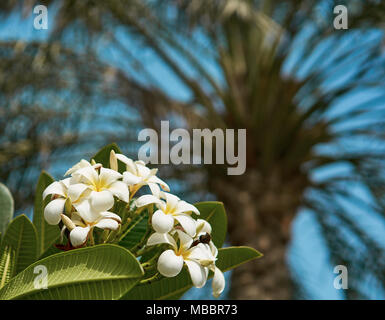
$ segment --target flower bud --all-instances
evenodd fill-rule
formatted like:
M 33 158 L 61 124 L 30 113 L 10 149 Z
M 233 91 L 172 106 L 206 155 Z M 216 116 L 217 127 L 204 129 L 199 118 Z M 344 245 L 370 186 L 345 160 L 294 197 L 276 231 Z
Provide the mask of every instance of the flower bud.
M 67 228 L 70 232 L 71 231 L 76 227 L 75 225 L 69 217 L 63 214 L 61 214 L 61 219 L 63 223 Z
M 118 171 L 118 163 L 116 155 L 114 151 L 115 150 L 111 150 L 110 155 L 110 168 L 113 170 Z

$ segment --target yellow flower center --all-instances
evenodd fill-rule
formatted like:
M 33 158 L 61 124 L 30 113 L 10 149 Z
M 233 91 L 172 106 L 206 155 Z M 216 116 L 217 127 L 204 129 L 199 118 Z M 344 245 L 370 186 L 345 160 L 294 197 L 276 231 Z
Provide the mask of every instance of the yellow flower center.
M 164 211 L 165 214 L 169 214 L 174 215 L 175 209 L 176 208 L 172 207 L 168 204 L 166 204 L 166 207 Z
M 175 250 L 175 254 L 178 256 L 182 256 L 182 257 L 184 260 L 188 259 L 188 258 L 190 254 L 191 253 L 187 250 L 183 250 L 183 248 L 179 248 L 176 252 Z
M 106 182 L 99 178 L 94 181 L 92 181 L 91 189 L 97 192 L 104 191 L 102 190 L 108 189 L 108 184 L 107 186 Z

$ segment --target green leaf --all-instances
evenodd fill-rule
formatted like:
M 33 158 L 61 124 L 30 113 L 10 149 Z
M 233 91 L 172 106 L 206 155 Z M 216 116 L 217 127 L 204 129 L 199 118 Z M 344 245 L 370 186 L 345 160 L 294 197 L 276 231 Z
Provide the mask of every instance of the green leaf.
M 203 219 L 207 221 L 211 224 L 212 228 L 212 232 L 211 236 L 214 243 L 218 248 L 221 248 L 225 240 L 226 235 L 227 231 L 227 218 L 223 203 L 215 201 L 209 201 L 205 202 L 201 202 L 194 204 L 200 212 L 200 216 L 193 214 L 194 219 L 199 219 L 197 218 Z
M 133 219 L 127 228 L 127 229 L 121 238 L 121 240 L 118 244 L 130 250 L 136 246 L 143 238 L 146 234 L 148 226 L 148 214 L 147 210 L 144 210 L 144 211 Z
M 29 267 L 14 278 L 0 291 L 0 299 L 59 299 L 63 300 L 108 299 L 118 299 L 135 285 L 143 275 L 143 271 L 139 263 L 133 255 L 127 250 L 116 245 L 108 244 L 105 244 L 92 247 L 77 249 L 53 255 L 38 261 Z M 34 283 L 36 278 L 35 267 L 40 265 L 46 267 L 47 271 L 47 289 L 43 290 L 35 287 Z
M 228 247 L 219 249 L 217 259 L 216 266 L 223 272 L 225 272 L 247 262 L 263 256 L 261 253 L 253 248 L 245 246 L 241 246 L 237 247 Z
M 5 246 L 2 250 L 0 256 L 0 289 L 7 283 L 8 283 L 12 276 L 13 270 L 15 270 L 15 261 L 14 250 L 12 250 L 10 246 Z
M 109 162 L 110 157 L 110 153 L 112 149 L 113 150 L 117 153 L 122 153 L 120 149 L 117 145 L 116 143 L 112 143 L 108 145 L 99 150 L 91 159 L 94 159 L 96 163 L 101 163 L 104 167 L 109 168 L 110 160 Z M 118 161 L 118 171 L 121 173 L 125 171 L 125 166 L 122 162 Z
M 40 255 L 38 259 L 40 260 L 41 259 L 45 258 L 49 256 L 63 252 L 63 250 L 58 249 L 56 246 L 52 245 L 48 247 L 47 250 L 46 250 Z
M 37 239 L 35 227 L 25 215 L 20 215 L 13 220 L 8 227 L 2 241 L 0 250 L 1 254 L 0 269 L 0 275 L 2 276 L 2 280 L 11 278 L 23 270 L 37 259 Z M 10 260 L 9 264 L 6 260 Z
M 14 210 L 14 202 L 11 194 L 9 190 L 4 184 L 0 183 L 0 233 L 4 233 L 8 225 L 12 219 Z
M 171 278 L 165 278 L 148 284 L 138 285 L 121 298 L 127 300 L 142 299 L 159 300 L 170 299 L 174 299 L 178 298 L 189 289 L 192 287 L 191 279 L 185 267 L 178 276 Z M 251 247 L 229 247 L 225 248 L 219 249 L 218 254 L 217 267 L 224 272 L 234 268 L 242 264 L 262 256 L 263 255 Z
M 38 240 L 38 255 L 41 255 L 50 247 L 57 241 L 60 236 L 60 231 L 57 225 L 50 225 L 45 221 L 44 216 L 44 209 L 50 200 L 50 197 L 48 197 L 43 201 L 42 195 L 47 186 L 51 184 L 54 180 L 49 174 L 44 171 L 42 171 L 38 180 L 35 195 L 34 210 L 33 219 L 33 223 L 36 227 Z

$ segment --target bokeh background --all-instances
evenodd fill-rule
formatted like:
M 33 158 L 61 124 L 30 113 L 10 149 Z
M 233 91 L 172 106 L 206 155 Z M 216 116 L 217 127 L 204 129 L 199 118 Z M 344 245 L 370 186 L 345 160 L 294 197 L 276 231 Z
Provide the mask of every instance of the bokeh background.
M 229 218 L 228 245 L 249 245 L 264 253 L 263 258 L 243 266 L 229 275 L 225 298 L 252 299 L 383 299 L 385 295 L 385 75 L 384 35 L 385 7 L 384 1 L 206 0 L 54 0 L 1 0 L 0 5 L 0 180 L 10 188 L 15 199 L 16 214 L 25 213 L 31 217 L 34 190 L 40 170 L 47 170 L 56 178 L 61 178 L 66 169 L 82 158 L 87 158 L 107 143 L 116 142 L 126 154 L 136 159 L 140 145 L 136 136 L 142 128 L 160 129 L 160 120 L 169 120 L 172 128 L 247 129 L 247 170 L 243 176 L 227 176 L 226 165 L 158 165 L 160 177 L 171 183 L 172 191 L 190 202 L 216 199 L 224 202 Z M 48 9 L 48 30 L 35 30 L 33 8 L 37 5 L 46 5 Z M 338 290 L 333 287 L 335 265 L 345 265 L 348 270 L 348 290 Z M 343 4 L 348 10 L 348 30 L 336 30 L 333 25 L 335 6 Z M 184 298 L 209 299 L 211 294 L 209 290 L 190 290 Z

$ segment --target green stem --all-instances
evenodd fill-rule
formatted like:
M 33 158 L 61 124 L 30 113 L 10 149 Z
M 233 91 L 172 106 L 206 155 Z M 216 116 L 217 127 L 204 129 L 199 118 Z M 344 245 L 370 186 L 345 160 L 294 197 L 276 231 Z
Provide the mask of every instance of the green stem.
M 143 248 L 138 250 L 138 251 L 135 252 L 135 255 L 138 256 L 136 257 L 141 256 L 146 253 L 152 250 L 154 248 L 152 247 L 148 247 L 144 246 Z
M 94 246 L 95 244 L 93 233 L 93 228 L 91 228 L 90 233 L 90 242 L 91 246 Z
M 104 231 L 103 229 L 102 238 L 103 243 L 106 243 L 106 241 L 108 238 L 110 231 L 106 229 Z
M 148 215 L 149 213 L 148 222 L 148 226 L 145 234 L 140 243 L 139 243 L 133 248 L 132 249 L 132 253 L 133 251 L 135 255 L 138 256 L 138 252 L 141 252 L 139 251 L 144 249 L 145 248 L 139 249 L 143 246 L 144 246 L 148 239 L 148 238 L 152 231 L 152 227 L 151 223 L 152 217 L 154 210 L 154 206 L 153 204 L 148 207 Z
M 160 254 L 159 252 L 158 254 L 156 254 L 148 260 L 145 262 L 150 263 L 151 263 L 157 259 L 159 258 Z
M 155 265 L 148 261 L 140 265 L 144 268 L 142 269 L 150 269 L 155 266 Z
M 157 280 L 160 276 L 160 273 L 158 272 L 153 276 L 151 277 L 140 281 L 140 284 L 144 284 L 151 283 L 151 281 Z
M 119 231 L 115 230 L 114 230 L 110 231 L 110 232 L 107 238 L 104 242 L 104 243 L 113 242 L 115 240 L 116 236 Z

